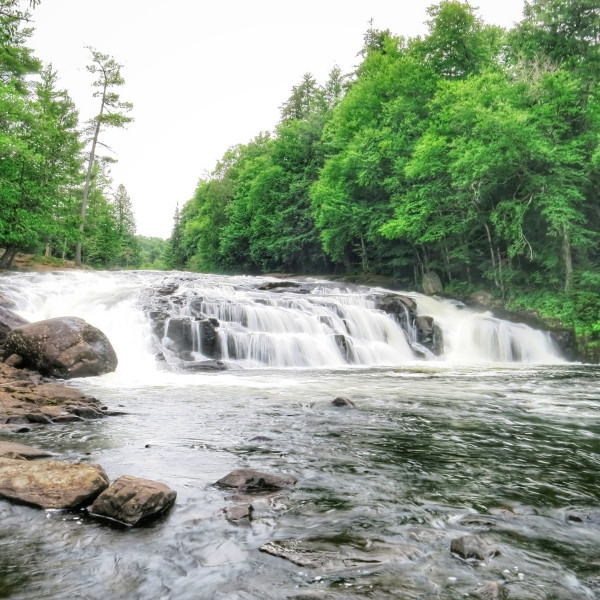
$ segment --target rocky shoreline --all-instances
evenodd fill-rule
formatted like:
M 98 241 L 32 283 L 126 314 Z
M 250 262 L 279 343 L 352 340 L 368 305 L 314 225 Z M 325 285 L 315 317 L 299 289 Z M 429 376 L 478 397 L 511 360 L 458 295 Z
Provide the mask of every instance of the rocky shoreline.
M 118 413 L 111 411 L 98 400 L 83 394 L 74 388 L 26 369 L 18 369 L 0 361 L 0 433 L 23 432 L 32 424 L 52 424 L 81 421 L 88 419 L 97 419 Z

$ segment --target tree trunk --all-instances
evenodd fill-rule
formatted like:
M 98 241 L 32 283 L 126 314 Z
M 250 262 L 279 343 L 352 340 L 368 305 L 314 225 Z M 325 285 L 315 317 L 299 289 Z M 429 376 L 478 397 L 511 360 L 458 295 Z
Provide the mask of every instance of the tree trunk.
M 9 269 L 12 265 L 13 260 L 17 253 L 17 248 L 9 245 L 5 250 L 0 260 L 0 269 Z
M 565 266 L 565 291 L 568 292 L 572 288 L 573 282 L 572 246 L 571 248 L 570 236 L 567 229 L 563 227 L 562 233 L 563 233 L 562 247 L 563 255 Z
M 498 279 L 497 270 L 497 266 L 494 248 L 491 233 L 488 224 L 484 222 L 484 227 L 486 232 L 490 253 L 492 263 L 494 278 L 494 282 L 497 288 L 501 288 L 500 283 Z
M 363 236 L 362 237 L 362 233 L 360 236 L 361 250 L 361 255 L 362 267 L 363 273 L 368 273 L 369 269 L 369 266 L 367 252 Z
M 107 90 L 107 84 L 105 83 L 103 90 L 100 112 L 96 119 L 96 123 L 89 160 L 84 187 L 81 211 L 81 222 L 79 228 L 80 233 L 82 238 L 84 229 L 84 225 L 90 188 L 92 171 L 95 158 L 95 153 L 101 125 L 101 118 L 104 112 L 106 94 Z M 75 262 L 79 267 L 82 263 L 82 244 L 81 239 L 77 242 L 75 257 Z

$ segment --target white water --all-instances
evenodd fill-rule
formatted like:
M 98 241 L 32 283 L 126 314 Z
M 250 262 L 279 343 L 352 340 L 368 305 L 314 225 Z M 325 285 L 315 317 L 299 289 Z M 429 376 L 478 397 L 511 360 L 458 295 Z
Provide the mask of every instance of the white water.
M 234 277 L 143 272 L 79 272 L 40 274 L 18 274 L 0 278 L 0 291 L 16 304 L 15 312 L 32 321 L 68 315 L 81 317 L 104 332 L 115 348 L 119 359 L 119 380 L 154 376 L 165 367 L 155 360 L 157 349 L 162 350 L 168 366 L 175 369 L 182 364 L 170 340 L 153 337 L 151 323 L 141 308 L 150 291 L 176 282 L 178 287 L 167 299 L 170 318 L 186 319 L 192 323 L 194 335 L 193 360 L 207 359 L 200 351 L 199 329 L 194 314 L 218 319 L 217 335 L 222 359 L 242 368 L 304 368 L 395 367 L 423 362 L 422 354 L 415 353 L 415 330 L 409 325 L 405 331 L 395 317 L 376 309 L 375 297 L 390 291 L 335 287 L 327 282 L 307 281 L 305 293 L 292 290 L 268 291 L 256 289 L 269 278 Z M 417 303 L 417 314 L 431 316 L 443 333 L 444 351 L 440 357 L 430 356 L 430 360 L 452 364 L 519 362 L 547 364 L 563 361 L 546 333 L 473 311 L 454 302 L 411 293 L 407 295 Z

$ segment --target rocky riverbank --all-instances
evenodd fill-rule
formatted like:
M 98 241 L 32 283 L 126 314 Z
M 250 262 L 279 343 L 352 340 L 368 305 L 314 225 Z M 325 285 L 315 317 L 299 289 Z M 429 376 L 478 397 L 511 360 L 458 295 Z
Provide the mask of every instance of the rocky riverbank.
M 42 376 L 38 373 L 24 369 L 17 369 L 0 361 L 0 433 L 7 432 L 21 431 L 33 424 L 52 424 L 102 418 L 113 413 L 96 398 L 86 396 L 70 386 Z

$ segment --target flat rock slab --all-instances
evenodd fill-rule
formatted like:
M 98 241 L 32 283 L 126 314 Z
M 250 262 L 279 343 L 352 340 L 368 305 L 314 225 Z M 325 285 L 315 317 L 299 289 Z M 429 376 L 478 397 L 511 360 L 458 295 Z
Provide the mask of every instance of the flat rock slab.
M 76 508 L 89 503 L 109 485 L 109 479 L 100 465 L 45 460 L 29 461 L 6 458 L 0 458 L 0 497 L 13 501 L 47 509 L 65 509 Z
M 360 539 L 348 539 L 344 544 L 337 539 L 329 540 L 325 538 L 308 538 L 267 542 L 259 548 L 260 551 L 286 560 L 301 567 L 322 569 L 326 571 L 341 571 L 358 567 L 371 567 L 392 562 L 408 562 L 421 559 L 424 553 L 414 546 L 407 544 L 393 544 L 385 542 Z
M 223 487 L 233 488 L 250 492 L 270 491 L 292 487 L 296 484 L 297 480 L 292 477 L 284 477 L 261 472 L 250 469 L 239 469 L 233 471 L 216 482 L 216 485 Z
M 52 457 L 52 453 L 34 448 L 23 444 L 4 441 L 0 441 L 0 458 L 23 459 L 28 460 Z
M 0 362 L 0 424 L 56 423 L 65 421 L 67 417 L 74 416 L 74 420 L 102 418 L 108 414 L 97 399 L 86 396 L 77 390 L 65 384 L 52 381 L 44 378 L 38 373 L 24 369 L 18 369 Z
M 135 526 L 153 519 L 170 509 L 175 501 L 177 493 L 166 485 L 162 483 L 128 475 L 124 475 L 119 478 L 98 497 L 89 509 L 91 515 L 120 523 L 129 526 Z

